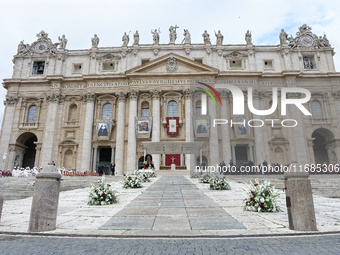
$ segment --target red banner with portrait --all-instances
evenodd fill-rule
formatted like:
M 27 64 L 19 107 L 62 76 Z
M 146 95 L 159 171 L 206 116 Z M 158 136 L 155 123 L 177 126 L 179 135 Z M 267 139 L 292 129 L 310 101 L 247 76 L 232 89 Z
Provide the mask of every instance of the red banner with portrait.
M 179 135 L 179 117 L 167 117 L 167 134 L 170 135 Z

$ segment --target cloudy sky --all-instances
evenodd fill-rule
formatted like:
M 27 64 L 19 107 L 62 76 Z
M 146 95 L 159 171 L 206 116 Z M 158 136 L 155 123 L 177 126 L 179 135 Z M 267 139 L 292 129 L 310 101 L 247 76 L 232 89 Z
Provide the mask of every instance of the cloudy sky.
M 290 35 L 294 35 L 298 31 L 298 27 L 305 23 L 312 27 L 314 33 L 321 36 L 325 32 L 336 52 L 340 47 L 340 1 L 334 0 L 284 0 L 245 0 L 241 1 L 219 0 L 169 0 L 165 1 L 161 0 L 64 0 L 51 1 L 25 0 L 0 0 L 0 36 L 0 79 L 11 78 L 13 68 L 12 58 L 16 53 L 18 44 L 22 40 L 30 44 L 36 40 L 36 34 L 42 30 L 46 31 L 53 42 L 58 42 L 58 36 L 65 34 L 68 40 L 67 49 L 88 49 L 92 45 L 90 40 L 96 32 L 100 39 L 99 47 L 120 46 L 123 33 L 138 30 L 140 35 L 140 43 L 152 43 L 151 29 L 159 28 L 161 32 L 160 43 L 168 43 L 168 28 L 172 25 L 180 26 L 177 43 L 183 40 L 182 32 L 184 28 L 189 29 L 193 43 L 202 43 L 202 30 L 208 30 L 214 43 L 214 30 L 221 30 L 225 44 L 244 44 L 244 35 L 247 29 L 252 31 L 254 45 L 275 45 L 279 43 L 279 34 L 282 27 Z M 340 71 L 340 54 L 334 56 L 337 71 Z M 0 101 L 4 100 L 7 91 L 0 86 Z M 2 123 L 4 105 L 0 102 L 0 123 Z

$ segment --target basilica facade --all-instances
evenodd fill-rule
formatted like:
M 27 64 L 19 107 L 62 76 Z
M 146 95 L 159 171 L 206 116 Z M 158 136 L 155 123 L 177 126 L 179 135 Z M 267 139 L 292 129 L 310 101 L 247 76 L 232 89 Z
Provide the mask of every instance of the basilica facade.
M 180 144 L 182 149 L 163 150 L 152 154 L 156 169 L 170 169 L 172 164 L 178 169 L 194 169 L 196 165 L 218 165 L 223 161 L 227 163 L 231 160 L 236 165 L 249 160 L 257 165 L 264 161 L 285 165 L 290 163 L 303 164 L 322 163 L 335 164 L 340 162 L 340 73 L 336 73 L 333 59 L 334 51 L 326 36 L 316 36 L 308 25 L 302 25 L 294 36 L 288 36 L 284 30 L 278 31 L 280 45 L 253 45 L 250 31 L 245 34 L 245 43 L 236 45 L 227 44 L 221 32 L 215 33 L 216 43 L 212 43 L 208 31 L 203 31 L 201 44 L 192 42 L 190 32 L 185 28 L 182 43 L 176 42 L 178 27 L 169 27 L 169 44 L 159 44 L 160 31 L 152 30 L 153 44 L 140 44 L 138 30 L 133 34 L 132 42 L 126 32 L 122 38 L 122 47 L 100 47 L 99 38 L 96 34 L 91 40 L 92 48 L 79 50 L 68 50 L 66 36 L 59 37 L 59 42 L 53 43 L 46 32 L 37 33 L 37 40 L 30 44 L 20 43 L 14 61 L 13 77 L 4 80 L 3 84 L 7 91 L 5 112 L 1 132 L 0 154 L 3 158 L 1 169 L 10 170 L 16 166 L 43 167 L 52 161 L 59 167 L 64 167 L 69 170 L 96 171 L 100 165 L 107 167 L 114 160 L 118 174 L 143 167 L 144 157 L 148 152 L 146 144 L 168 144 L 167 148 L 171 148 L 171 144 Z M 302 99 L 309 96 L 298 88 L 311 92 L 309 97 L 300 106 L 292 104 L 286 106 L 283 99 Z M 189 152 L 182 147 L 193 142 L 201 142 L 200 152 Z M 232 90 L 231 86 L 237 87 L 244 97 L 242 103 Z M 263 115 L 257 114 L 252 108 L 259 110 L 273 109 Z

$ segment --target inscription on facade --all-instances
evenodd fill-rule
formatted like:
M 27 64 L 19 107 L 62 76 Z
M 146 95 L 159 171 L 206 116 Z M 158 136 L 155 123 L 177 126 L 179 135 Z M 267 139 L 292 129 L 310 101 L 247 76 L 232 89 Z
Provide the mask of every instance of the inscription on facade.
M 171 84 L 176 85 L 185 85 L 196 84 L 197 82 L 201 82 L 209 84 L 222 84 L 245 85 L 254 85 L 277 86 L 283 86 L 286 84 L 291 84 L 296 83 L 295 79 L 270 80 L 260 81 L 257 79 L 220 79 L 216 80 L 207 78 L 208 79 L 150 79 L 136 80 L 124 81 L 102 82 L 90 82 L 87 84 L 62 84 L 61 87 L 63 89 L 77 89 L 98 88 L 102 88 L 109 87 L 107 88 L 120 87 L 124 87 L 140 85 L 167 85 Z M 51 83 L 51 88 L 59 88 L 60 84 Z

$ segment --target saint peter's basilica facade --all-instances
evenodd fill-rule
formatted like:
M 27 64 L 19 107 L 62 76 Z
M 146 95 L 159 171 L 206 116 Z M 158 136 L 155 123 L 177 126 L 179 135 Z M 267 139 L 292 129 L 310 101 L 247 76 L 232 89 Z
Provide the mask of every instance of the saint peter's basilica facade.
M 179 150 L 160 151 L 152 155 L 156 169 L 170 169 L 171 164 L 175 164 L 177 169 L 191 169 L 200 164 L 213 166 L 223 161 L 238 163 L 252 161 L 257 165 L 265 160 L 271 163 L 286 164 L 294 162 L 300 164 L 323 163 L 334 164 L 340 161 L 340 74 L 336 72 L 333 59 L 334 51 L 326 36 L 316 36 L 308 25 L 302 25 L 294 36 L 289 36 L 282 30 L 277 32 L 281 43 L 277 45 L 253 45 L 250 31 L 245 34 L 245 43 L 230 45 L 220 32 L 215 33 L 216 43 L 212 41 L 207 31 L 202 34 L 202 42 L 197 43 L 191 42 L 190 32 L 185 29 L 183 37 L 174 26 L 169 28 L 169 44 L 159 44 L 159 31 L 152 29 L 153 44 L 140 44 L 138 30 L 131 38 L 125 33 L 122 39 L 122 47 L 100 47 L 98 35 L 92 37 L 90 49 L 68 50 L 66 36 L 59 37 L 59 43 L 54 43 L 43 30 L 37 36 L 37 40 L 31 44 L 20 43 L 14 59 L 13 77 L 4 80 L 3 84 L 7 91 L 1 137 L 0 153 L 3 157 L 1 169 L 10 170 L 17 166 L 44 166 L 52 160 L 59 167 L 81 171 L 96 171 L 99 165 L 107 166 L 114 160 L 118 174 L 142 167 L 147 148 L 144 144 L 162 143 L 170 145 L 178 143 L 182 145 L 200 141 L 200 151 L 189 154 Z M 243 115 L 233 115 L 234 98 L 228 89 L 228 85 L 235 85 L 247 95 L 248 88 L 252 88 L 252 103 L 256 109 L 270 109 L 273 101 L 273 87 L 278 89 L 278 109 L 264 116 L 255 115 L 249 110 L 246 95 Z M 288 106 L 286 115 L 282 114 L 280 100 L 282 88 L 304 88 L 311 92 L 311 99 L 302 105 L 313 115 L 309 116 L 294 106 Z M 286 98 L 301 98 L 301 93 L 288 93 Z M 287 119 L 294 120 L 297 125 L 289 128 Z M 225 124 L 214 125 L 217 120 Z M 176 42 L 177 36 L 184 40 Z M 239 124 L 230 125 L 232 121 Z

